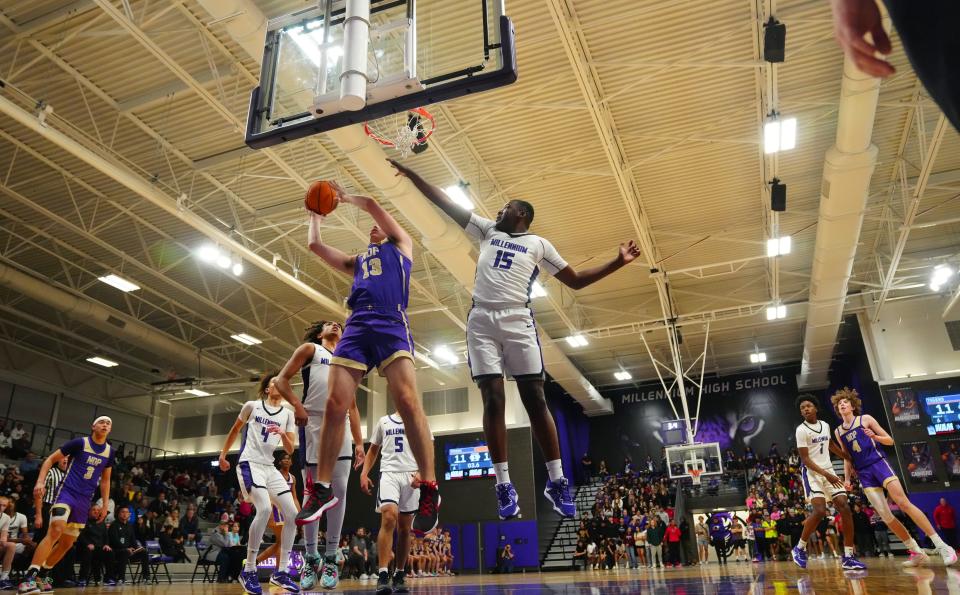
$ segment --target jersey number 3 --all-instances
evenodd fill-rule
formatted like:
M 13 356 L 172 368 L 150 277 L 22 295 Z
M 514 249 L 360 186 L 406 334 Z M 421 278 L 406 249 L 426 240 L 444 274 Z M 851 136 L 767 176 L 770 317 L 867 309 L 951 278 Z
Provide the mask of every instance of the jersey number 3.
M 88 480 L 92 478 L 95 471 L 95 467 L 93 466 L 87 466 L 86 471 L 86 472 L 83 477 L 83 479 Z
M 362 261 L 363 278 L 366 279 L 371 276 L 380 276 L 382 273 L 382 269 L 381 260 L 378 258 L 370 258 L 372 259 Z
M 515 254 L 513 252 L 502 250 L 498 250 L 492 267 L 507 270 L 511 268 Z

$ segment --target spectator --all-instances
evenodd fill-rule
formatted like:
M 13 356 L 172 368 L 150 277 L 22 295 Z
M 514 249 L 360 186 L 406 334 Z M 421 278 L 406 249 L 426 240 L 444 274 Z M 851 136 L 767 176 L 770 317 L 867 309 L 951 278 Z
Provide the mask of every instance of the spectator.
M 154 519 L 166 517 L 170 511 L 170 505 L 166 498 L 166 494 L 164 491 L 160 491 L 155 499 L 150 504 L 148 508 L 149 512 L 153 513 Z
M 638 562 L 638 567 L 644 567 L 647 565 L 646 558 L 647 540 L 645 528 L 638 527 L 634 533 L 634 546 L 636 555 Z M 644 520 L 644 524 L 642 527 L 646 526 Z
M 885 555 L 889 558 L 892 557 L 888 532 L 888 528 L 875 509 L 871 509 L 870 523 L 874 534 L 874 539 L 877 555 L 881 557 Z
M 764 544 L 765 549 L 763 553 L 765 558 L 774 561 L 778 558 L 778 532 L 776 522 L 771 517 L 771 512 L 763 512 L 763 519 L 760 525 L 763 532 Z
M 0 555 L 2 555 L 2 570 L 0 570 L 0 589 L 5 590 L 12 590 L 17 587 L 10 580 L 10 574 L 16 549 L 16 544 L 8 540 L 9 536 L 9 527 L 10 517 L 4 512 L 10 500 L 5 496 L 0 496 Z
M 603 478 L 608 477 L 609 473 L 605 459 L 600 460 L 598 472 L 602 479 Z
M 5 430 L 0 430 L 0 453 L 7 455 L 9 454 L 12 448 L 12 441 L 11 437 L 7 434 Z
M 576 570 L 578 566 L 582 565 L 584 570 L 587 570 L 588 559 L 587 546 L 582 540 L 578 540 L 573 557 L 573 566 Z
M 350 553 L 345 568 L 345 572 L 346 576 L 355 578 L 358 577 L 363 581 L 370 577 L 364 572 L 368 559 L 368 550 L 365 538 L 365 529 L 359 526 L 350 544 Z
M 585 452 L 581 460 L 581 464 L 586 484 L 592 482 L 593 476 L 593 462 L 589 454 Z
M 108 499 L 107 506 L 108 511 L 105 520 L 106 524 L 109 525 L 113 523 L 115 519 L 116 505 L 115 501 L 112 497 Z M 102 498 L 98 498 L 95 503 L 98 507 L 103 508 L 103 503 Z
M 665 531 L 665 538 L 668 549 L 667 564 L 679 568 L 681 564 L 680 549 L 681 531 L 672 518 Z
M 696 539 L 698 548 L 698 563 L 702 565 L 707 563 L 709 558 L 709 538 L 708 540 L 709 531 L 706 522 L 706 516 L 700 516 L 695 528 Z
M 36 544 L 31 537 L 28 529 L 29 525 L 25 514 L 17 511 L 16 507 L 18 498 L 9 498 L 6 507 L 6 513 L 10 518 L 8 526 L 8 542 L 15 543 L 15 555 L 29 560 L 36 547 Z
M 586 545 L 587 557 L 587 561 L 591 569 L 596 570 L 599 564 L 598 547 L 595 541 L 591 541 Z
M 731 547 L 736 557 L 736 561 L 747 561 L 747 556 L 744 550 L 744 527 L 737 516 L 733 514 L 731 521 L 730 529 L 731 539 Z
M 100 506 L 92 505 L 86 525 L 81 531 L 77 540 L 77 548 L 79 553 L 80 563 L 79 586 L 100 585 L 103 567 L 112 549 L 107 542 L 107 528 L 105 522 L 96 520 L 99 516 Z
M 26 455 L 20 463 L 19 468 L 20 474 L 24 476 L 28 481 L 34 479 L 39 470 L 41 462 L 38 459 L 35 453 L 31 451 L 26 453 Z
M 869 518 L 859 503 L 853 505 L 853 515 L 855 542 L 857 547 L 857 553 L 862 556 L 872 555 L 873 551 L 872 542 L 873 530 L 870 524 Z
M 748 521 L 744 523 L 744 529 L 743 534 L 746 542 L 747 554 L 754 563 L 759 561 L 756 544 L 756 534 L 754 524 Z
M 197 508 L 193 505 L 188 505 L 186 515 L 180 520 L 179 527 L 179 533 L 185 538 L 187 545 L 192 545 L 198 541 L 199 534 L 199 518 L 197 515 Z
M 647 531 L 647 539 L 650 549 L 649 559 L 651 568 L 654 567 L 654 561 L 656 561 L 656 568 L 661 568 L 663 564 L 662 546 L 665 535 L 665 527 L 660 521 L 658 517 L 654 515 L 651 519 Z
M 501 567 L 505 573 L 512 573 L 514 565 L 514 560 L 515 556 L 509 543 L 507 543 L 504 547 L 501 555 L 502 561 Z M 360 528 L 361 532 L 364 529 Z
M 231 540 L 229 536 L 229 521 L 221 521 L 208 538 L 208 546 L 204 553 L 204 560 L 215 560 L 218 566 L 218 583 L 225 583 L 232 582 L 239 574 L 242 567 L 243 555 L 232 548 Z
M 118 514 L 117 522 L 112 523 L 107 531 L 108 543 L 112 551 L 106 584 L 125 584 L 126 568 L 129 561 L 139 562 L 142 566 L 142 575 L 147 578 L 150 574 L 145 549 L 137 541 L 134 528 L 129 521 L 131 515 L 128 507 L 120 507 Z
M 161 551 L 164 555 L 171 557 L 173 563 L 191 562 L 187 556 L 183 543 L 183 537 L 174 533 L 175 527 L 170 524 L 166 524 L 163 529 L 159 537 L 159 543 Z
M 936 529 L 939 531 L 944 541 L 952 547 L 957 548 L 958 546 L 957 540 L 956 517 L 954 509 L 945 498 L 940 498 L 938 506 L 934 509 L 933 516 Z

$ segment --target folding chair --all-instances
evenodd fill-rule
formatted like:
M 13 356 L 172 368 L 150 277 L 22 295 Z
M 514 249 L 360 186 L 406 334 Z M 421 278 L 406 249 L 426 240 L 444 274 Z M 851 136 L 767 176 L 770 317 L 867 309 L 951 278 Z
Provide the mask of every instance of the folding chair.
M 151 572 L 152 582 L 158 585 L 158 572 L 162 566 L 169 584 L 172 584 L 172 579 L 168 569 L 167 564 L 173 562 L 173 558 L 162 553 L 158 540 L 151 540 L 146 542 L 146 549 L 148 562 Z

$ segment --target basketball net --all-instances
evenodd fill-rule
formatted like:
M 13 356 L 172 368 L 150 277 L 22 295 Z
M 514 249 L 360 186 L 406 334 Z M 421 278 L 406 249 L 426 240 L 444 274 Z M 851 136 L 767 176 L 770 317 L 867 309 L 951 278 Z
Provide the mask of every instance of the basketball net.
M 697 486 L 701 485 L 701 475 L 703 471 L 692 467 L 689 471 L 689 474 L 692 480 L 692 485 Z
M 415 108 L 365 123 L 364 128 L 366 134 L 381 145 L 393 148 L 399 151 L 401 157 L 405 157 L 412 153 L 419 153 L 426 149 L 426 142 L 435 130 L 436 122 L 434 116 L 424 108 Z

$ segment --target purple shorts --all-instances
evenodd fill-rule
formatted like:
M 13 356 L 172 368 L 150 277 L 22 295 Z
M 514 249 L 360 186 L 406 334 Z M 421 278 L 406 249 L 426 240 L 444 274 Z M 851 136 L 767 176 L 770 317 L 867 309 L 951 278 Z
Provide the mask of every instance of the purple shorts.
M 889 464 L 885 459 L 881 459 L 868 465 L 862 469 L 857 469 L 857 474 L 862 488 L 867 489 L 882 489 L 893 480 L 898 479 Z
M 382 376 L 384 368 L 400 357 L 414 358 L 414 346 L 404 311 L 386 312 L 371 310 L 356 310 L 346 321 L 344 333 L 334 352 L 332 363 L 365 372 L 377 367 Z
M 64 507 L 69 510 L 69 514 L 66 519 L 67 525 L 72 525 L 81 527 L 85 525 L 87 521 L 91 505 L 89 496 L 85 498 L 79 497 L 64 488 L 59 493 L 55 502 L 51 507 L 51 516 L 61 519 L 64 512 Z

